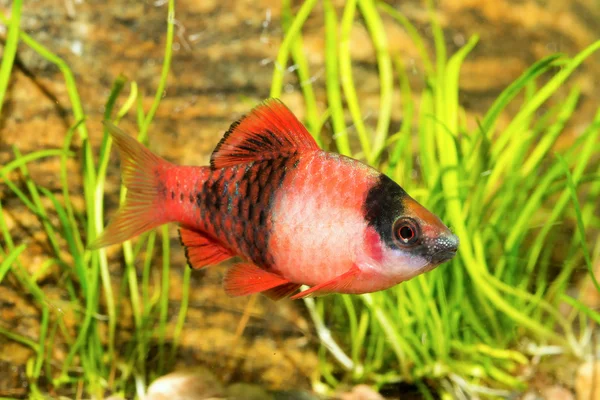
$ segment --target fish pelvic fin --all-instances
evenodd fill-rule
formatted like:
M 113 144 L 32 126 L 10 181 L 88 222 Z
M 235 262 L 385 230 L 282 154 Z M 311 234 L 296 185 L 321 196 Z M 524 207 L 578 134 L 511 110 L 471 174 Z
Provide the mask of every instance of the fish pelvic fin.
M 161 183 L 160 178 L 161 172 L 172 165 L 150 151 L 139 142 L 111 123 L 104 122 L 121 156 L 121 172 L 123 183 L 127 189 L 126 199 L 100 236 L 88 245 L 88 249 L 96 249 L 123 242 L 151 229 L 168 222 L 163 211 L 159 206 L 158 195 L 160 191 Z
M 194 269 L 200 269 L 206 266 L 214 265 L 233 257 L 235 254 L 231 251 L 223 246 L 219 243 L 202 232 L 196 231 L 187 227 L 181 226 L 179 230 L 180 240 L 185 249 L 186 258 L 190 267 Z
M 319 150 L 317 143 L 300 121 L 294 115 L 280 100 L 271 98 L 254 107 L 251 112 L 232 124 L 216 147 L 211 156 L 211 168 L 216 169 L 231 166 L 246 162 L 275 158 L 284 153 Z
M 268 291 L 276 287 L 288 284 L 289 281 L 275 274 L 266 271 L 253 264 L 243 263 L 234 265 L 227 270 L 223 283 L 225 291 L 230 297 L 244 296 L 256 293 Z M 281 293 L 274 296 L 281 299 Z M 272 292 L 267 293 L 271 294 Z
M 280 285 L 262 292 L 266 296 L 272 300 L 277 301 L 290 296 L 298 290 L 302 285 L 291 282 L 284 284 Z

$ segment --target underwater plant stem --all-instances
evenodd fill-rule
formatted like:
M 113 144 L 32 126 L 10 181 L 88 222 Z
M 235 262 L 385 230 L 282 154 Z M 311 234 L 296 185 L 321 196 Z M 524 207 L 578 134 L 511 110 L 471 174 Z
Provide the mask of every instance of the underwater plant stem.
M 167 28 L 165 50 L 160 79 L 154 99 L 149 111 L 147 113 L 140 128 L 139 140 L 144 143 L 147 139 L 147 133 L 149 126 L 153 119 L 160 104 L 161 100 L 165 95 L 166 85 L 171 63 L 172 55 L 172 47 L 174 34 L 175 16 L 174 0 L 169 0 L 168 5 L 167 24 Z
M 171 352 L 170 360 L 170 364 L 173 365 L 176 357 L 178 348 L 181 340 L 181 335 L 185 321 L 187 313 L 189 302 L 189 291 L 192 268 L 185 268 L 183 276 L 182 295 L 181 304 L 176 323 L 173 335 L 173 342 Z
M 348 0 L 345 5 L 340 28 L 341 30 L 339 40 L 339 68 L 340 80 L 348 108 L 361 145 L 364 157 L 370 165 L 374 160 L 372 150 L 371 142 L 364 123 L 362 114 L 360 107 L 352 73 L 352 63 L 350 47 L 351 43 L 350 38 L 355 16 L 356 6 L 357 0 Z
M 162 238 L 162 265 L 160 306 L 159 310 L 158 349 L 158 372 L 162 374 L 165 370 L 165 341 L 168 316 L 169 302 L 169 290 L 170 268 L 169 258 L 170 250 L 170 244 L 169 239 L 168 228 L 165 224 L 161 230 Z
M 19 31 L 19 38 L 28 46 L 37 53 L 48 61 L 56 65 L 62 73 L 65 80 L 68 95 L 70 100 L 75 121 L 84 120 L 84 114 L 74 75 L 64 60 L 56 55 L 23 31 Z M 87 126 L 83 123 L 78 126 L 78 130 L 81 140 L 87 143 L 86 147 L 89 147 Z M 93 161 L 91 158 L 86 166 L 86 172 L 90 174 L 89 179 L 95 180 Z M 84 190 L 88 190 L 86 197 L 87 200 L 92 200 L 90 189 L 84 184 Z M 6 18 L 0 14 L 1 20 L 6 24 Z M 87 211 L 89 215 L 94 215 L 91 209 Z M 90 206 L 94 203 L 90 201 Z
M 6 92 L 10 79 L 12 69 L 18 46 L 20 27 L 22 3 L 22 0 L 13 0 L 12 3 L 10 23 L 8 25 L 8 30 L 2 56 L 2 60 L 0 66 L 0 117 Z
M 17 258 L 27 247 L 24 243 L 10 252 L 4 259 L 0 264 L 0 284 L 10 269 L 13 263 Z M 0 206 L 0 212 L 2 211 Z
M 292 47 L 304 24 L 310 13 L 316 4 L 318 0 L 305 0 L 302 4 L 298 12 L 289 27 L 279 49 L 277 57 L 275 61 L 271 86 L 270 97 L 279 98 L 281 95 L 283 87 L 283 81 L 290 52 Z
M 585 242 L 586 235 L 585 234 L 585 225 L 582 216 L 581 209 L 577 195 L 577 192 L 573 177 L 565 160 L 560 154 L 555 154 L 562 166 L 567 179 L 568 194 L 570 194 L 574 209 L 577 223 L 577 229 L 581 243 L 581 247 L 591 281 L 598 292 L 600 293 L 600 285 L 594 273 L 593 266 L 588 247 Z
M 340 364 L 345 369 L 349 371 L 360 368 L 361 369 L 363 368 L 359 366 L 356 366 L 350 357 L 347 356 L 341 348 L 335 341 L 332 336 L 331 333 L 324 324 L 322 319 L 316 309 L 314 299 L 308 297 L 303 299 L 304 302 L 314 323 L 317 334 L 322 344 L 329 350 L 332 355 Z
M 373 157 L 377 159 L 383 150 L 384 150 L 388 134 L 391 117 L 393 89 L 393 74 L 392 63 L 388 46 L 387 37 L 382 21 L 377 11 L 373 0 L 358 0 L 358 3 L 371 37 L 375 49 L 379 73 L 380 96 L 379 101 L 380 104 L 375 135 L 373 142 Z
M 326 86 L 328 106 L 331 114 L 331 120 L 333 127 L 333 136 L 338 152 L 343 155 L 350 156 L 351 152 L 344 116 L 339 77 L 338 46 L 338 24 L 336 12 L 330 0 L 324 0 L 323 6 L 324 8 L 325 30 L 326 54 L 325 62 L 326 74 Z
M 409 374 L 407 359 L 413 360 L 417 360 L 419 359 L 414 351 L 400 334 L 400 333 L 394 330 L 395 325 L 392 322 L 383 308 L 379 306 L 375 306 L 374 297 L 371 293 L 361 295 L 361 297 L 368 306 L 373 310 L 381 328 L 385 333 L 390 345 L 397 357 L 403 375 L 405 379 L 410 379 L 410 372 Z
M 302 33 L 298 32 L 293 38 L 290 51 L 295 65 L 306 108 L 306 127 L 313 137 L 319 146 L 321 146 L 320 136 L 320 132 L 317 130 L 320 124 L 317 110 L 316 99 L 312 84 L 312 80 L 307 59 L 303 47 Z M 291 7 L 290 0 L 283 0 L 282 11 L 282 22 L 285 32 L 289 31 L 290 25 L 293 18 Z
M 416 27 L 401 13 L 397 9 L 383 1 L 377 0 L 377 7 L 383 10 L 402 25 L 413 42 L 418 52 L 424 67 L 425 75 L 429 77 L 434 75 L 434 68 L 433 66 L 424 42 Z

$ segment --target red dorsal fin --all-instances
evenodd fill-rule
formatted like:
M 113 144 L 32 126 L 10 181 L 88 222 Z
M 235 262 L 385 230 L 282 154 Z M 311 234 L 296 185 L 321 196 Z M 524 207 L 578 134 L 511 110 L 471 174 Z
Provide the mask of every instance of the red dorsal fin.
M 211 168 L 221 168 L 245 162 L 273 158 L 284 152 L 314 150 L 319 149 L 314 139 L 302 124 L 288 108 L 280 101 L 276 99 L 268 99 L 256 107 L 247 115 L 232 124 L 213 152 L 211 158 Z
M 242 296 L 265 291 L 281 285 L 288 284 L 287 280 L 277 275 L 267 272 L 252 264 L 238 264 L 231 267 L 227 272 L 224 279 L 224 287 L 225 291 L 228 295 L 233 297 Z
M 293 299 L 299 299 L 307 297 L 315 297 L 338 292 L 344 292 L 345 288 L 349 287 L 360 273 L 360 270 L 355 264 L 350 270 L 328 281 L 301 292 L 291 297 Z
M 189 229 L 190 228 L 180 227 L 179 232 L 182 245 L 185 246 L 185 252 L 188 263 L 192 269 L 199 269 L 209 265 L 215 265 L 234 256 L 232 252 L 222 246 L 217 242 L 211 238 L 206 236 L 200 232 Z

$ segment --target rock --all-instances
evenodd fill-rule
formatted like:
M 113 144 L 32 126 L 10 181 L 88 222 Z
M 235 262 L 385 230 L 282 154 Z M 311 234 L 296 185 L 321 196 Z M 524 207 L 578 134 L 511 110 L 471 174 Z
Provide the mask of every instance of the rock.
M 571 391 L 561 386 L 555 385 L 557 386 L 552 386 L 542 390 L 542 398 L 545 400 L 574 400 L 575 398 Z
M 273 392 L 273 400 L 320 400 L 320 398 L 306 391 L 294 390 L 279 391 Z
M 384 400 L 383 396 L 369 386 L 367 385 L 357 385 L 349 392 L 343 393 L 338 397 L 342 400 Z
M 174 372 L 161 377 L 154 381 L 148 389 L 146 400 L 197 400 L 208 399 L 218 397 L 223 397 L 224 391 L 222 385 L 214 375 L 208 369 L 202 368 L 197 368 L 192 370 Z
M 577 397 L 577 400 L 600 400 L 600 361 L 589 361 L 580 366 L 577 371 L 575 381 L 575 389 Z
M 226 395 L 228 400 L 273 400 L 273 396 L 260 386 L 251 384 L 241 383 L 236 383 L 229 386 L 226 390 Z

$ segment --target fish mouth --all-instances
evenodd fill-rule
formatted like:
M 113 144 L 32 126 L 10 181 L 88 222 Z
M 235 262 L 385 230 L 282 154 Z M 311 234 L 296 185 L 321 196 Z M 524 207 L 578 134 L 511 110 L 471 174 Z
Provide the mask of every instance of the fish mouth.
M 434 247 L 437 251 L 434 252 L 431 256 L 431 263 L 437 265 L 449 261 L 456 256 L 457 251 L 459 246 L 459 240 L 456 235 L 450 234 L 451 235 L 440 236 L 436 241 Z
M 458 249 L 453 249 L 449 250 L 442 250 L 435 253 L 431 256 L 431 263 L 437 265 L 444 263 L 448 261 L 449 261 L 456 256 L 457 250 Z

